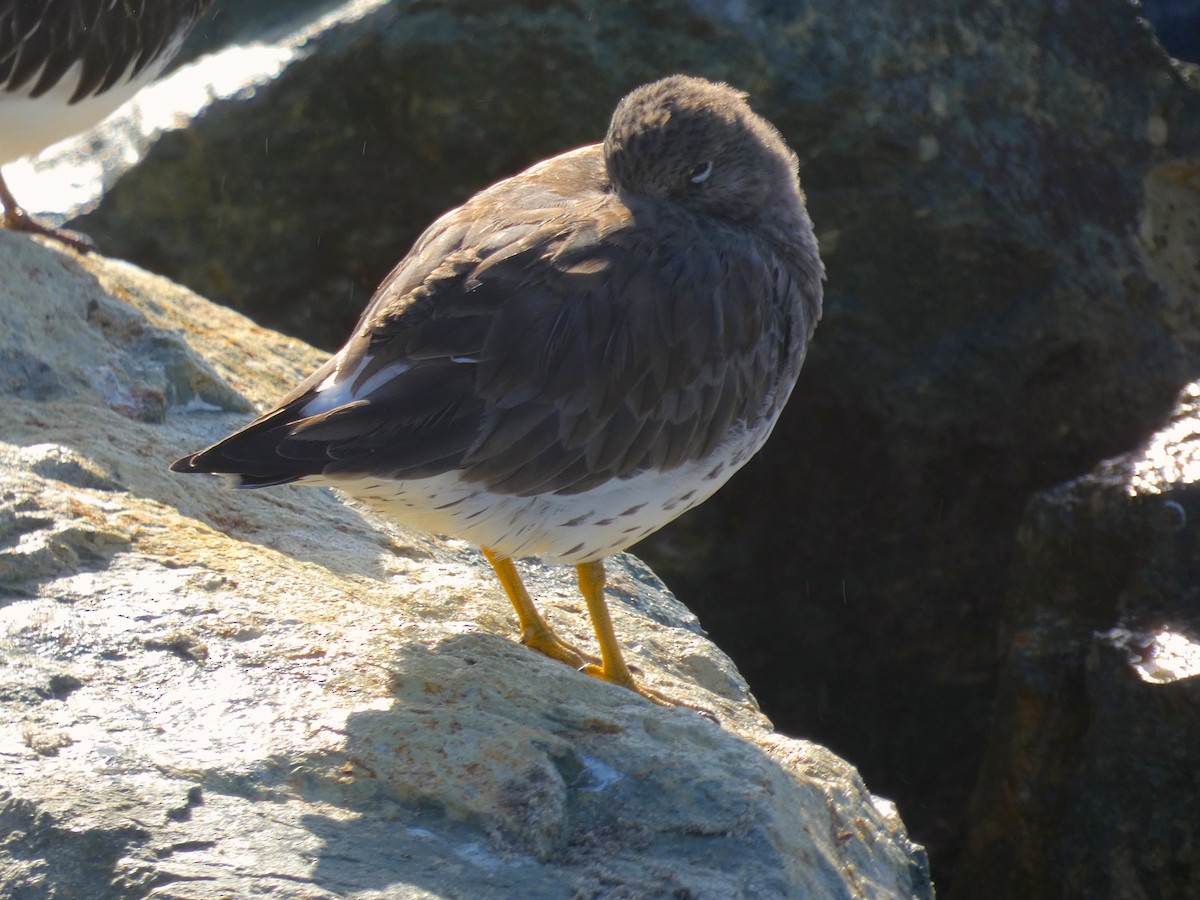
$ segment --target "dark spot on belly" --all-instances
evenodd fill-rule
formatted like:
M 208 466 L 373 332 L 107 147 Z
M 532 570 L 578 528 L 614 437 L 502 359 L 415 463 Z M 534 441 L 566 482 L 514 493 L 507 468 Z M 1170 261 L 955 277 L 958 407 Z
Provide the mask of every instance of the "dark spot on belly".
M 645 507 L 646 503 L 640 503 L 620 513 L 618 517 L 626 517 L 634 514 Z

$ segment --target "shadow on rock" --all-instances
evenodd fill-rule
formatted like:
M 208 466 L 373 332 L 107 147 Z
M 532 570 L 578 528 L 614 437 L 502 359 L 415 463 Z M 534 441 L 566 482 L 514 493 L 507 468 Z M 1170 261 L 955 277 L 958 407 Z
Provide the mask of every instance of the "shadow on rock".
M 562 672 L 562 665 L 495 636 L 465 633 L 429 648 L 404 645 L 389 676 L 395 703 L 386 709 L 352 713 L 345 722 L 345 750 L 306 759 L 292 769 L 290 783 L 312 798 L 333 802 L 353 815 L 308 817 L 304 824 L 323 841 L 313 881 L 334 892 L 349 882 L 386 890 L 402 870 L 403 883 L 441 892 L 451 877 L 455 886 L 487 893 L 550 895 L 556 891 L 641 890 L 649 883 L 664 895 L 840 896 L 849 884 L 879 886 L 885 860 L 905 870 L 888 896 L 932 896 L 923 855 L 890 829 L 877 809 L 861 804 L 855 775 L 829 793 L 757 746 L 686 710 L 657 708 L 616 687 Z M 847 816 L 877 836 L 862 843 L 840 844 L 829 836 Z M 518 692 L 541 672 L 553 690 L 538 697 Z M 828 762 L 814 747 L 810 765 Z

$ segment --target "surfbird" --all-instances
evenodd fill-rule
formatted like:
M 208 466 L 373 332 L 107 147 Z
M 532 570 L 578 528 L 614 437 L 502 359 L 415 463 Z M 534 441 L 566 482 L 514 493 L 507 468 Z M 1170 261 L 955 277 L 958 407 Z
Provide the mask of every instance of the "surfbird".
M 219 443 L 174 462 L 173 471 L 219 473 L 248 489 L 292 482 L 332 486 L 402 524 L 471 541 L 482 549 L 516 611 L 523 644 L 666 706 L 671 699 L 635 681 L 621 653 L 604 598 L 604 558 L 630 546 L 708 498 L 763 446 L 792 390 L 821 311 L 823 268 L 797 174 L 797 159 L 773 126 L 750 109 L 742 92 L 698 78 L 675 76 L 636 89 L 618 104 L 604 142 L 564 153 L 486 189 L 433 223 L 381 284 L 344 347 L 267 413 Z M 599 645 L 598 659 L 556 636 L 525 590 L 513 560 L 524 556 L 575 567 Z
M 211 0 L 0 0 L 0 166 L 41 150 L 98 123 L 162 72 Z M 9 228 L 48 235 L 80 250 L 95 249 L 88 237 L 41 222 L 19 206 L 0 174 L 0 206 L 3 210 L 2 223 Z

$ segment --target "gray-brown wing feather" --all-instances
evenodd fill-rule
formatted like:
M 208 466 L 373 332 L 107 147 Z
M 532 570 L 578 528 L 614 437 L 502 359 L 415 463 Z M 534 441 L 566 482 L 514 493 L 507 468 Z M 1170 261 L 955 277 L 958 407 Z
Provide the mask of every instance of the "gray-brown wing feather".
M 70 102 L 106 91 L 118 82 L 134 77 L 166 53 L 173 52 L 211 0 L 0 0 L 0 90 L 22 91 L 35 98 L 54 87 L 75 64 L 80 64 L 80 76 Z

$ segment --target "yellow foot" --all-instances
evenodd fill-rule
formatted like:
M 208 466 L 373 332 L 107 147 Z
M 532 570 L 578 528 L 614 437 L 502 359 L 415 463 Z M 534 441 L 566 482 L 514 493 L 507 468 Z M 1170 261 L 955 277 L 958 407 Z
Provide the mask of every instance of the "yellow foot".
M 624 673 L 607 673 L 601 665 L 591 664 L 579 669 L 585 674 L 625 688 L 658 705 L 666 707 L 681 707 L 693 710 L 713 722 L 719 721 L 716 715 L 706 708 L 679 700 L 638 683 L 626 669 Z
M 551 658 L 567 664 L 578 670 L 585 670 L 589 667 L 598 668 L 598 659 L 565 642 L 548 628 L 527 627 L 523 631 L 521 639 L 522 644 Z
M 628 689 L 653 703 L 668 707 L 680 706 L 694 710 L 712 721 L 717 721 L 716 716 L 705 708 L 679 701 L 652 689 L 639 685 L 634 679 L 622 657 L 603 595 L 605 577 L 602 560 L 577 565 L 580 590 L 586 599 L 601 651 L 599 658 L 583 652 L 559 638 L 539 612 L 527 592 L 511 559 L 484 547 L 482 552 L 492 566 L 516 612 L 521 630 L 521 643 L 553 659 L 563 662 L 588 675 Z

